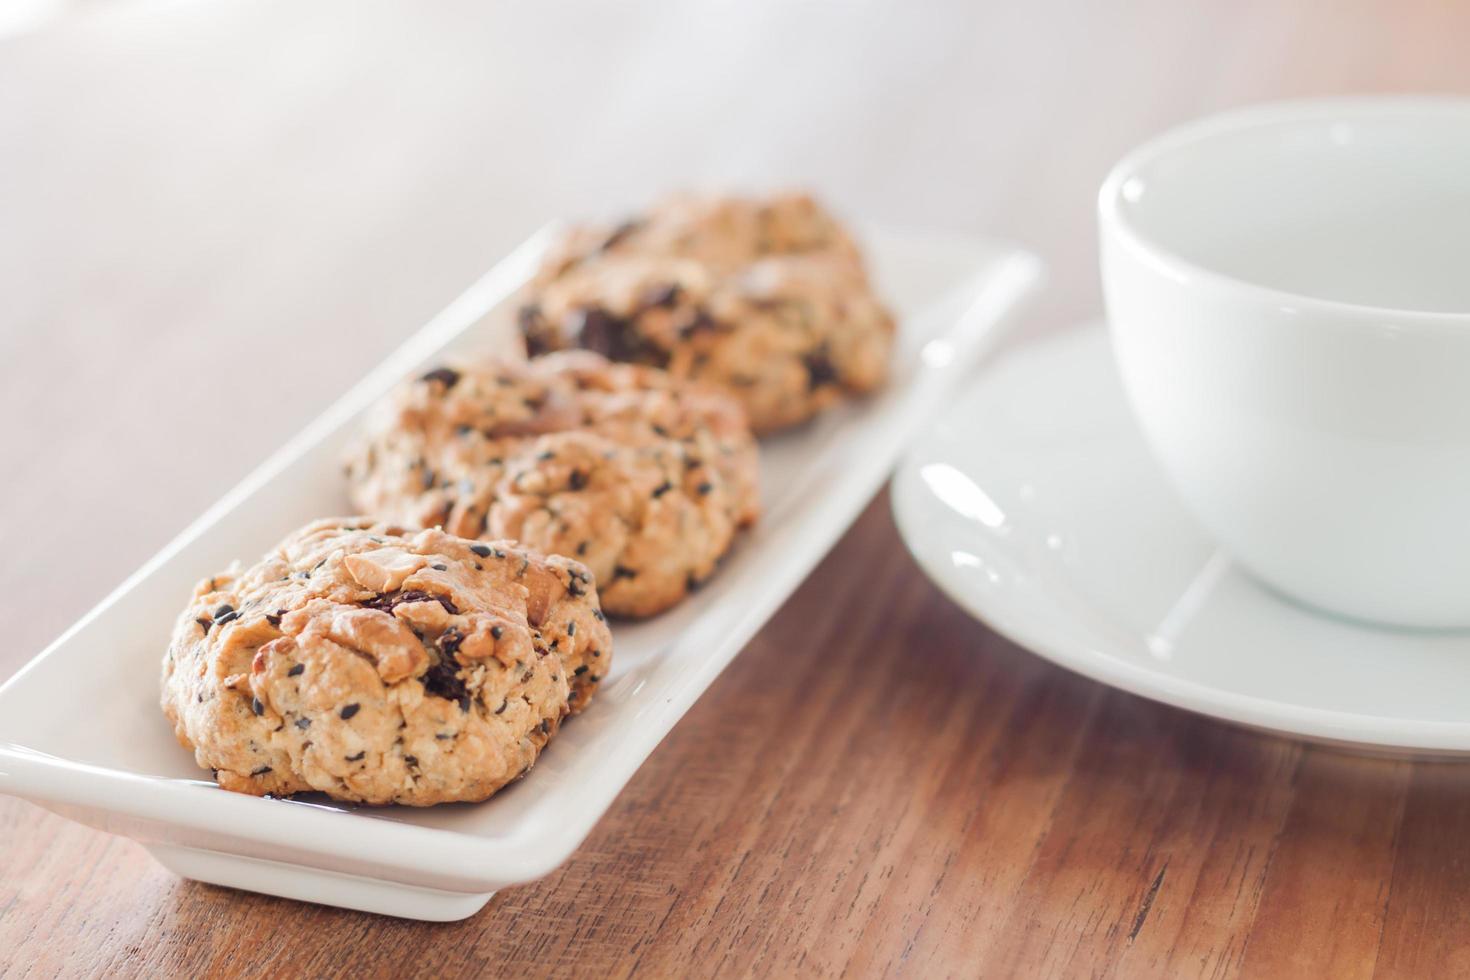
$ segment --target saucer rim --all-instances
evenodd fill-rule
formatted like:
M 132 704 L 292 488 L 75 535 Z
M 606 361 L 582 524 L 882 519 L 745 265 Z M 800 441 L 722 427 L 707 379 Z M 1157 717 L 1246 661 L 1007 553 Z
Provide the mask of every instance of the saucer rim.
M 1447 756 L 1470 754 L 1470 722 L 1415 720 L 1308 706 L 1225 690 L 1217 686 L 1146 669 L 1067 637 L 1064 632 L 1048 625 L 1048 617 L 1029 616 L 1014 603 L 1004 601 L 1005 589 L 990 594 L 965 589 L 951 562 L 944 561 L 936 548 L 927 547 L 922 527 L 925 509 L 940 506 L 916 474 L 918 458 L 936 454 L 926 451 L 954 440 L 940 424 L 924 435 L 905 456 L 893 478 L 889 505 L 903 544 L 925 575 L 953 602 L 990 629 L 1031 653 L 1083 677 L 1146 699 L 1256 730 L 1361 751 Z M 1106 322 L 1099 318 L 1011 348 L 977 373 L 972 387 L 946 410 L 948 418 L 965 412 L 986 388 L 986 381 L 1018 358 L 1044 357 L 1048 352 L 1088 342 L 1095 334 L 1106 331 Z M 1386 630 L 1334 616 L 1331 621 L 1351 630 Z M 1262 601 L 1277 603 L 1286 601 L 1274 592 L 1259 591 Z M 1064 610 L 1057 608 L 1055 619 L 1066 619 Z M 1311 615 L 1326 618 L 1324 614 L 1308 609 Z

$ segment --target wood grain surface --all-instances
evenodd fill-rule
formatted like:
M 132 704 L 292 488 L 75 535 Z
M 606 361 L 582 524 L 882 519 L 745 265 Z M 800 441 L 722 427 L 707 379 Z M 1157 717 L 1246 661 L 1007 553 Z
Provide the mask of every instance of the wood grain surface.
M 1091 206 L 1101 174 L 1126 148 L 1165 125 L 1244 101 L 1325 93 L 1470 89 L 1470 5 L 1428 0 L 1147 0 L 954 3 L 414 4 L 232 0 L 144 4 L 87 2 L 57 22 L 0 40 L 0 674 L 9 675 L 528 231 L 554 215 L 621 208 L 676 184 L 807 184 L 855 216 L 1013 237 L 1041 252 L 1054 276 L 1027 329 L 1055 330 L 1099 310 Z M 1470 768 L 1353 757 L 1230 728 L 1101 687 L 1039 661 L 956 610 L 903 552 L 883 497 L 656 751 L 579 852 L 547 880 L 506 891 L 464 923 L 428 925 L 293 903 L 174 879 L 135 845 L 0 798 L 0 972 L 8 976 L 789 976 L 1470 976 Z M 55 705 L 87 726 L 87 704 Z

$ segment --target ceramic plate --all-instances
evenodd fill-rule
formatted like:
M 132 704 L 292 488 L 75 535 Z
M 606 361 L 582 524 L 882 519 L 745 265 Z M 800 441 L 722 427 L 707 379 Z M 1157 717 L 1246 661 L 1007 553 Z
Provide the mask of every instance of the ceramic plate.
M 1149 454 L 1125 403 L 1105 330 L 1096 324 L 1014 352 L 983 373 L 909 454 L 895 478 L 893 505 L 901 532 L 922 567 L 957 603 L 1016 642 L 1073 671 L 1145 697 L 1240 724 L 1370 750 L 1441 754 L 1470 754 L 1470 634 L 1393 631 L 1335 619 L 1293 604 L 1237 570 L 1187 516 Z
M 428 808 L 354 808 L 324 801 L 260 799 L 219 791 L 178 745 L 157 706 L 159 664 L 172 624 L 196 580 L 238 557 L 252 561 L 290 530 L 316 517 L 348 510 L 338 462 L 365 406 L 441 353 L 497 346 L 512 328 L 512 295 L 534 268 L 549 236 L 544 232 L 508 258 L 0 689 L 0 792 L 24 797 L 73 819 L 141 841 L 165 865 L 185 877 L 301 899 L 422 919 L 461 919 L 482 907 L 496 888 L 545 875 L 572 854 L 651 750 L 851 523 L 880 485 L 898 456 L 1039 277 L 1037 261 L 1021 251 L 970 239 L 880 231 L 868 236 L 870 266 L 902 320 L 891 383 L 875 398 L 847 406 L 762 445 L 764 515 L 701 593 L 665 615 L 639 624 L 615 624 L 616 661 L 591 708 L 566 726 L 527 779 L 482 804 Z M 83 725 L 57 704 L 87 704 L 91 713 Z

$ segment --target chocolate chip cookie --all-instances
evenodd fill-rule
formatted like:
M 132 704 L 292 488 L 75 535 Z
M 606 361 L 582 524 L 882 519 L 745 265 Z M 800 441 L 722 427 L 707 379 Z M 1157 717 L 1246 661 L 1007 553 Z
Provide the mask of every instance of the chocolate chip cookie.
M 787 195 L 761 200 L 720 197 L 676 197 L 654 208 L 647 215 L 613 228 L 574 228 L 550 254 L 524 295 L 518 317 L 531 354 L 570 347 L 590 349 L 615 360 L 660 366 L 674 375 L 725 388 L 743 402 L 756 432 L 769 432 L 801 422 L 848 396 L 870 391 L 884 383 L 894 334 L 893 318 L 874 294 L 855 244 L 839 223 L 806 195 Z
M 373 804 L 423 805 L 484 799 L 528 771 L 568 714 L 584 708 L 611 662 L 611 639 L 587 568 L 567 558 L 545 556 L 507 542 L 476 543 L 435 530 L 415 532 L 361 518 L 319 520 L 295 533 L 256 564 L 202 581 L 176 626 L 163 666 L 161 704 L 180 741 L 225 789 L 257 795 L 320 791 L 336 799 Z
M 645 366 L 612 363 L 588 351 L 568 351 L 524 362 L 490 358 L 443 365 L 402 386 L 379 406 L 346 466 L 354 504 L 364 512 L 416 526 L 441 526 L 449 533 L 472 538 L 510 538 L 545 552 L 570 556 L 592 569 L 604 609 L 616 615 L 642 617 L 667 609 L 710 576 L 740 529 L 756 520 L 759 507 L 756 447 L 740 405 L 728 396 Z
M 861 267 L 860 250 L 842 225 L 809 195 L 801 193 L 781 193 L 762 198 L 684 193 L 668 196 L 643 214 L 613 226 L 585 225 L 572 228 L 544 261 L 541 277 L 554 278 L 591 259 L 654 256 L 689 259 L 719 275 L 737 271 L 755 260 L 766 257 L 820 253 L 843 258 Z

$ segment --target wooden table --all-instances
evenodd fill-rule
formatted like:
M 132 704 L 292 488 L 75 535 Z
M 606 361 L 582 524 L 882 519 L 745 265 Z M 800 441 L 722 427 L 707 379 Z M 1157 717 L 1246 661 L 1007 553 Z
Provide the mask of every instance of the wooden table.
M 1119 3 L 592 5 L 374 4 L 212 0 L 190 4 L 85 6 L 71 19 L 0 41 L 0 438 L 5 494 L 0 506 L 0 677 L 13 671 L 511 245 L 549 216 L 633 204 L 671 183 L 810 183 L 853 214 L 1013 237 L 1040 250 L 1055 273 L 1030 329 L 1046 332 L 1098 311 L 1091 204 L 1101 173 L 1125 148 L 1174 121 L 1251 99 L 1354 91 L 1463 90 L 1470 84 L 1470 6 L 1420 0 L 1399 3 L 1129 0 Z M 793 975 L 1445 976 L 1470 973 L 1470 774 L 1463 766 L 1357 758 L 1236 730 L 1103 688 L 1044 663 L 969 620 L 926 582 L 904 552 L 881 497 L 810 580 L 665 741 L 571 862 L 544 882 L 505 891 L 468 922 L 431 926 L 299 904 L 175 880 L 136 847 L 7 799 L 0 802 L 0 971 L 12 974 Z M 87 725 L 86 704 L 56 705 Z

